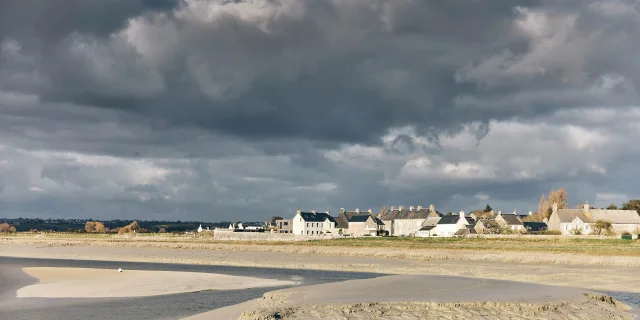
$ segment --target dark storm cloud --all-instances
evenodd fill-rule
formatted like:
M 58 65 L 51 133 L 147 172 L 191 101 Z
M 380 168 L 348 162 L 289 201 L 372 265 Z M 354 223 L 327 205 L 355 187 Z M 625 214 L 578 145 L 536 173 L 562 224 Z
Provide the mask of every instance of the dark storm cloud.
M 146 12 L 158 10 L 169 10 L 177 4 L 178 0 L 77 0 L 51 1 L 27 0 L 5 0 L 0 3 L 0 36 L 9 36 L 22 39 L 27 38 L 35 38 L 40 41 L 51 44 L 59 41 L 73 32 L 86 33 L 102 37 L 106 36 L 114 31 L 126 26 L 127 19 L 137 16 Z
M 0 1 L 0 204 L 11 213 L 68 216 L 143 216 L 149 218 L 188 216 L 206 220 L 260 217 L 276 214 L 288 215 L 298 209 L 372 208 L 376 212 L 381 205 L 434 205 L 445 212 L 491 205 L 533 210 L 541 193 L 565 185 L 578 202 L 595 198 L 602 202 L 633 196 L 635 165 L 632 160 L 640 154 L 633 143 L 640 115 L 637 108 L 640 67 L 635 53 L 640 50 L 638 5 L 628 1 L 546 1 L 294 0 L 58 1 Z
M 610 70 L 627 74 L 634 69 L 616 70 L 612 65 L 589 63 L 604 59 L 610 50 L 589 47 L 583 58 L 586 62 L 570 72 L 589 74 L 581 83 L 566 83 L 567 70 L 553 70 L 555 61 L 574 58 L 542 57 L 542 67 L 551 71 L 531 78 L 520 74 L 505 75 L 504 64 L 516 63 L 535 50 L 535 40 L 514 29 L 514 19 L 537 10 L 555 20 L 577 12 L 579 17 L 566 39 L 569 45 L 578 38 L 602 31 L 602 22 L 617 19 L 591 10 L 585 5 L 556 5 L 538 1 L 454 1 L 440 2 L 379 1 L 238 1 L 189 1 L 150 6 L 151 2 L 116 2 L 90 1 L 67 4 L 80 14 L 68 13 L 59 5 L 10 2 L 4 14 L 26 18 L 9 20 L 6 37 L 19 40 L 18 32 L 26 29 L 19 21 L 35 19 L 49 10 L 53 20 L 68 21 L 50 28 L 35 24 L 34 41 L 42 42 L 37 35 L 54 42 L 33 51 L 27 46 L 22 47 L 23 53 L 34 57 L 41 81 L 34 93 L 45 99 L 121 109 L 177 125 L 191 125 L 210 130 L 256 139 L 275 137 L 299 137 L 313 140 L 374 143 L 388 128 L 410 124 L 423 129 L 441 130 L 456 127 L 460 123 L 550 112 L 561 107 L 568 108 L 607 102 L 610 97 L 584 92 Z M 627 19 L 605 29 L 603 35 L 628 31 L 638 26 L 636 20 Z M 614 99 L 618 105 L 636 97 L 635 92 L 627 92 Z M 478 82 L 494 81 L 488 88 Z M 622 40 L 609 40 L 613 45 Z

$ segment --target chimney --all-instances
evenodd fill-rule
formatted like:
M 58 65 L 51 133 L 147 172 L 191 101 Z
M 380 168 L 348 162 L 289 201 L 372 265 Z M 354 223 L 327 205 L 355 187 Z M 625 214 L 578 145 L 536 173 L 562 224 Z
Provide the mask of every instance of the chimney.
M 430 212 L 435 212 L 435 207 L 432 203 L 429 208 Z
M 501 210 L 499 210 L 498 213 L 498 215 L 501 215 Z
M 345 211 L 344 207 L 343 209 L 342 207 L 340 210 L 341 213 L 344 213 Z
M 316 214 L 316 210 L 312 210 L 312 213 L 315 214 Z
M 415 211 L 414 208 L 415 210 L 414 206 L 412 206 L 408 207 L 411 208 L 408 210 L 412 211 Z
M 421 206 L 417 206 L 417 210 L 419 211 L 423 210 L 423 207 Z
M 584 210 L 588 212 L 590 208 L 590 207 L 588 203 L 588 202 L 589 201 L 585 202 L 584 206 Z
M 399 210 L 401 211 L 404 211 L 404 206 L 399 206 Z
M 558 207 L 556 202 L 555 201 L 552 205 L 552 211 L 555 212 L 558 210 Z
M 297 213 L 300 214 L 301 214 L 302 211 L 301 210 L 297 210 Z
M 465 212 L 464 211 L 460 211 L 459 214 L 462 218 L 463 217 L 465 216 Z
M 372 213 L 372 209 L 369 209 L 368 211 L 371 215 Z
M 324 212 L 327 214 L 330 215 L 330 210 L 328 210 Z
M 356 213 L 360 213 L 360 208 L 357 208 L 355 209 Z
M 530 215 L 528 216 L 532 215 L 532 211 L 529 211 L 528 215 Z

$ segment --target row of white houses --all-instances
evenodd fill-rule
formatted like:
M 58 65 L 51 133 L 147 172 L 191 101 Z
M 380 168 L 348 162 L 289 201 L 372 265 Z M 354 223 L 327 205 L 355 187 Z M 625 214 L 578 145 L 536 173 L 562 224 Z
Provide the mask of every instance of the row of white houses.
M 279 230 L 283 232 L 306 236 L 334 235 L 360 237 L 385 235 L 398 236 L 432 237 L 437 236 L 443 237 L 460 236 L 477 233 L 495 233 L 497 228 L 502 230 L 509 229 L 515 232 L 523 232 L 527 230 L 525 225 L 515 213 L 511 214 L 498 213 L 494 219 L 476 219 L 470 216 L 466 216 L 462 210 L 459 214 L 443 215 L 436 211 L 432 204 L 429 208 L 417 207 L 410 207 L 406 209 L 402 207 L 392 207 L 390 211 L 382 214 L 373 214 L 371 210 L 367 211 L 347 211 L 343 209 L 337 217 L 331 216 L 329 212 L 304 212 L 299 209 L 293 219 L 278 221 L 278 225 L 291 225 L 287 230 Z
M 587 204 L 581 209 L 558 209 L 556 204 L 553 204 L 552 213 L 549 219 L 542 222 L 525 222 L 521 219 L 527 216 L 514 213 L 491 212 L 490 218 L 478 216 L 474 213 L 467 217 L 464 212 L 451 215 L 443 215 L 435 210 L 433 204 L 427 208 L 420 206 L 407 208 L 403 207 L 393 207 L 387 212 L 379 214 L 373 214 L 371 210 L 365 211 L 348 211 L 341 209 L 340 214 L 336 217 L 331 216 L 329 212 L 304 212 L 299 210 L 292 220 L 281 220 L 278 224 L 287 226 L 286 230 L 282 228 L 280 231 L 304 236 L 335 235 L 359 237 L 364 236 L 391 235 L 390 236 L 440 237 L 463 236 L 469 234 L 486 234 L 510 232 L 517 233 L 534 232 L 546 230 L 558 231 L 563 235 L 572 235 L 579 234 L 588 235 L 594 233 L 593 225 L 598 221 L 606 221 L 612 224 L 612 231 L 617 234 L 628 233 L 636 235 L 640 233 L 640 217 L 635 210 L 615 210 L 593 209 Z

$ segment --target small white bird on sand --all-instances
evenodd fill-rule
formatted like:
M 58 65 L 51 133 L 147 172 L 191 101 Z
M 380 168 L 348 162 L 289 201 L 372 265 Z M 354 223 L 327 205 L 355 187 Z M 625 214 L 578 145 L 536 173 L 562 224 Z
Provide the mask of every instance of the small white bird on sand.
M 124 271 L 120 268 L 119 267 L 117 271 L 119 272 L 121 272 Z

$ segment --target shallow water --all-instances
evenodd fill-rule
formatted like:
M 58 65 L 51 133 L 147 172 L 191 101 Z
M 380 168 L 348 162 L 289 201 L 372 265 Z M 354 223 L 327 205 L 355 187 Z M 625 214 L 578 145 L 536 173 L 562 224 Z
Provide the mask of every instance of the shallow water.
M 0 257 L 0 299 L 5 300 L 0 302 L 0 319 L 137 319 L 176 319 L 239 303 L 260 297 L 266 292 L 278 289 L 278 287 L 220 291 L 207 291 L 150 297 L 134 298 L 100 299 L 15 299 L 15 290 L 36 281 L 18 270 L 23 267 L 78 267 L 114 269 L 121 268 L 128 269 L 200 272 L 285 280 L 294 279 L 304 285 L 377 277 L 383 274 L 281 269 L 215 266 L 184 265 L 145 263 L 131 263 L 96 261 L 57 260 L 8 258 Z M 128 291 L 136 288 L 127 288 Z
M 635 319 L 640 320 L 640 293 L 619 292 L 615 291 L 603 291 L 602 293 L 608 294 L 615 299 L 633 308 L 633 312 L 635 315 Z

